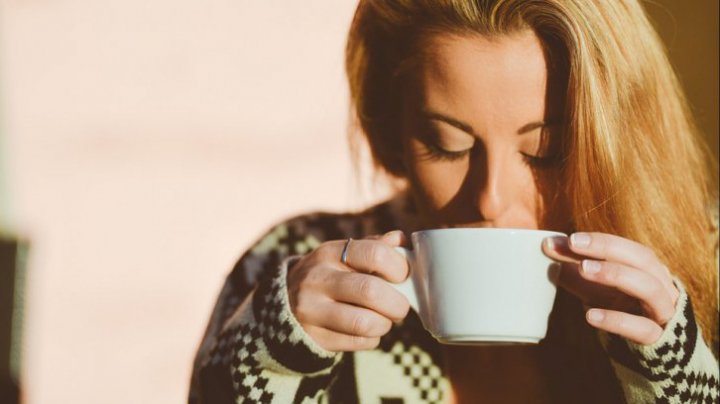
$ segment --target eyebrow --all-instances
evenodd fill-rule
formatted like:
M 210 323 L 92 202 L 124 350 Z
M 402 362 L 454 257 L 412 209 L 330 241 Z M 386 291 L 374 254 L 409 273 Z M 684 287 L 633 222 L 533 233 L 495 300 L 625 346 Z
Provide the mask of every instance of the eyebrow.
M 472 126 L 457 119 L 447 116 L 443 114 L 424 109 L 420 112 L 428 119 L 442 121 L 465 132 L 474 136 L 479 136 L 472 127 Z M 517 131 L 517 135 L 522 135 L 539 128 L 558 125 L 560 120 L 556 118 L 552 118 L 545 121 L 537 121 L 528 123 L 524 125 Z

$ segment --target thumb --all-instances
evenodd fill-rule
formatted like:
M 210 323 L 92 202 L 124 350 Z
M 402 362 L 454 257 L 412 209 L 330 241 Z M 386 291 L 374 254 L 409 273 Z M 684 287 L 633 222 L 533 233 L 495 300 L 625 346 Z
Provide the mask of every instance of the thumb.
M 399 246 L 405 245 L 407 243 L 407 239 L 403 231 L 399 230 L 394 230 L 389 232 L 388 232 L 381 236 L 380 240 L 394 247 Z

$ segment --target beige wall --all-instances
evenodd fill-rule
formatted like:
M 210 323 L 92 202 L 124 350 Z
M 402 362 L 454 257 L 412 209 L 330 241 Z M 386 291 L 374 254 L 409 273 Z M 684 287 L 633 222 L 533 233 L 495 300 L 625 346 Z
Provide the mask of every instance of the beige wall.
M 242 251 L 269 226 L 289 215 L 317 208 L 343 210 L 363 204 L 353 185 L 345 139 L 346 95 L 341 61 L 345 36 L 354 7 L 354 1 L 208 0 L 103 0 L 0 0 L 0 76 L 2 80 L 2 123 L 14 225 L 32 239 L 28 294 L 24 389 L 29 403 L 176 403 L 185 401 L 192 357 L 222 280 Z
M 355 2 L 351 0 L 208 0 L 201 2 L 182 0 L 0 0 L 0 56 L 1 122 L 13 225 L 33 240 L 29 279 L 24 388 L 29 403 L 165 403 L 184 402 L 192 357 L 220 283 L 241 251 L 268 226 L 284 217 L 310 209 L 346 209 L 360 206 L 378 196 L 357 193 L 352 179 L 344 135 L 347 104 L 341 64 L 343 44 Z M 676 13 L 676 42 L 670 45 L 699 113 L 717 145 L 717 1 L 663 2 Z
M 718 156 L 718 30 L 719 1 L 715 0 L 692 0 L 688 1 L 672 0 L 643 1 L 646 8 L 668 49 L 669 54 L 688 96 L 695 115 L 713 152 Z

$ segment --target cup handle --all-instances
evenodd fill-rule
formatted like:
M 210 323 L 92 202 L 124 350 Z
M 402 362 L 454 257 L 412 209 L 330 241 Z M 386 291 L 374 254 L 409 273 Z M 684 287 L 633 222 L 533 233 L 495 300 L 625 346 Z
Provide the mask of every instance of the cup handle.
M 414 270 L 415 262 L 415 256 L 413 251 L 402 247 L 395 247 L 394 249 L 403 256 L 407 260 L 409 267 L 409 274 L 406 280 L 400 283 L 395 283 L 389 282 L 393 287 L 406 297 L 411 307 L 416 313 L 420 314 L 419 304 L 415 286 L 413 282 L 413 278 L 412 274 Z

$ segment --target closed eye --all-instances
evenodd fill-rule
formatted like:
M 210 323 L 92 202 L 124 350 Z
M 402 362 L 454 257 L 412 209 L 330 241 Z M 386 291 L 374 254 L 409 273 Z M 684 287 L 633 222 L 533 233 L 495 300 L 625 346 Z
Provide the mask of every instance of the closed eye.
M 521 154 L 525 163 L 532 167 L 537 168 L 543 169 L 556 167 L 560 162 L 559 156 L 545 156 L 541 157 L 539 156 L 535 156 L 522 152 Z
M 449 161 L 454 161 L 459 160 L 469 155 L 474 148 L 474 146 L 470 148 L 464 150 L 456 151 L 449 151 L 431 143 L 425 143 L 430 159 L 436 160 Z

